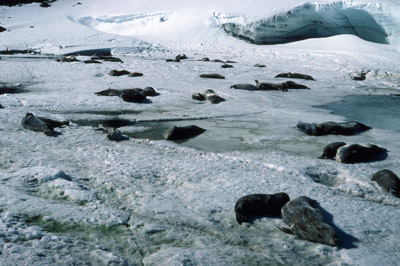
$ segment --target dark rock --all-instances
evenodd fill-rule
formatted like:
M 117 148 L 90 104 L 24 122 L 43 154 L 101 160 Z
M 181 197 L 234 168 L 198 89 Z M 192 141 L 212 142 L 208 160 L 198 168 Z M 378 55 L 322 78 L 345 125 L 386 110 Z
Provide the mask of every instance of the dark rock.
M 388 192 L 397 197 L 400 197 L 400 180 L 398 176 L 393 172 L 391 170 L 385 169 L 379 171 L 375 173 L 374 174 L 371 180 L 377 182 L 379 186 L 385 190 L 387 192 Z
M 175 126 L 170 129 L 166 132 L 164 134 L 164 138 L 167 140 L 182 140 L 192 138 L 197 136 L 205 132 L 205 129 L 199 127 L 194 125 L 189 125 L 191 126 L 187 126 L 179 127 Z
M 222 75 L 217 73 L 211 73 L 209 74 L 201 74 L 200 77 L 203 78 L 218 79 L 224 79 L 226 78 Z
M 240 225 L 244 222 L 251 222 L 255 219 L 253 218 L 270 216 L 275 217 L 280 216 L 282 206 L 290 200 L 289 196 L 285 193 L 281 192 L 282 193 L 270 194 L 252 194 L 242 197 L 236 202 L 235 207 L 236 220 Z

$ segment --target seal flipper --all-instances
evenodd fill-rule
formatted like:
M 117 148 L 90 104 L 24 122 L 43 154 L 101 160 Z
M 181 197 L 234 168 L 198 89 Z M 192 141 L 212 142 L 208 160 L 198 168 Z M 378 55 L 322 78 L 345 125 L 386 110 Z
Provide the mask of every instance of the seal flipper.
M 277 226 L 277 228 L 283 232 L 288 234 L 295 235 L 295 234 L 292 230 L 292 229 L 284 227 L 281 227 Z

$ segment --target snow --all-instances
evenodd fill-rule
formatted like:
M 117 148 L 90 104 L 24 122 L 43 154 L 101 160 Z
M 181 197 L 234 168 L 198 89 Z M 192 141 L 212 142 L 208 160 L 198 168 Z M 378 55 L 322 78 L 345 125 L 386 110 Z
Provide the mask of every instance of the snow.
M 397 22 L 400 14 L 396 1 L 317 1 L 307 4 L 302 0 L 279 1 L 170 1 L 136 1 L 121 0 L 111 5 L 109 1 L 82 0 L 80 6 L 73 2 L 58 0 L 49 8 L 40 8 L 38 4 L 0 8 L 0 24 L 9 30 L 1 33 L 0 49 L 34 49 L 38 55 L 0 55 L 0 87 L 4 84 L 24 87 L 25 93 L 0 94 L 0 140 L 0 259 L 4 265 L 63 265 L 95 263 L 99 265 L 239 265 L 274 264 L 297 265 L 323 264 L 329 265 L 394 265 L 399 261 L 400 235 L 400 200 L 385 192 L 370 179 L 375 171 L 387 168 L 400 175 L 400 141 L 398 132 L 379 127 L 355 136 L 310 137 L 294 129 L 297 122 L 345 121 L 350 118 L 335 115 L 318 106 L 342 100 L 347 95 L 399 94 L 399 63 Z M 387 34 L 388 44 L 369 42 L 351 34 L 309 39 L 271 46 L 250 44 L 226 34 L 222 25 L 229 22 L 244 27 L 298 9 L 299 19 L 306 18 L 301 12 L 308 4 L 315 12 L 322 12 L 341 26 L 331 8 L 341 6 L 351 9 L 351 26 L 365 23 L 358 14 L 366 15 L 371 27 Z M 342 247 L 332 247 L 305 241 L 284 233 L 276 227 L 284 225 L 280 219 L 266 218 L 258 219 L 252 224 L 237 225 L 233 208 L 238 198 L 248 194 L 286 192 L 292 198 L 303 195 L 317 200 L 338 229 Z M 318 159 L 325 145 L 337 141 L 352 143 L 373 143 L 390 150 L 386 160 L 350 165 Z M 273 78 L 276 74 L 289 71 L 312 75 L 317 81 L 295 80 L 312 90 L 266 91 L 247 91 L 231 89 L 233 84 L 283 81 Z M 56 62 L 57 55 L 91 49 L 111 49 L 112 55 L 122 59 L 123 63 L 107 62 L 100 64 Z M 58 133 L 54 138 L 25 129 L 19 124 L 27 112 L 44 117 L 72 122 L 70 126 L 54 129 Z M 140 104 L 124 102 L 117 97 L 98 96 L 93 93 L 107 89 L 143 88 L 153 86 L 161 95 L 149 98 L 152 103 Z M 170 127 L 193 124 L 205 129 L 204 133 L 183 143 L 164 141 L 161 135 Z M 121 142 L 112 142 L 96 127 L 113 119 L 124 119 L 130 125 L 119 129 L 131 139 Z M 212 89 L 227 101 L 217 104 L 192 100 L 191 93 Z M 143 72 L 143 77 L 113 77 L 107 74 L 113 69 Z M 203 57 L 237 61 L 232 69 L 222 69 L 220 63 L 198 61 Z M 199 74 L 219 73 L 225 76 L 224 80 L 200 79 Z M 183 53 L 190 57 L 178 63 L 164 61 Z M 368 70 L 365 81 L 353 81 L 350 76 Z M 266 68 L 253 67 L 255 63 L 266 64 Z M 89 56 L 78 56 L 79 61 L 88 60 Z

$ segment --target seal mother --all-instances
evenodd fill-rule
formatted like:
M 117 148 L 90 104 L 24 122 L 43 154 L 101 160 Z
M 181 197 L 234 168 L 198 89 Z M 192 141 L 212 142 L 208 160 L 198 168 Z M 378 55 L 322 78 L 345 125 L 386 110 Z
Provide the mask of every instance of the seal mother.
M 321 210 L 315 208 L 317 201 L 305 196 L 302 196 L 290 201 L 283 206 L 281 211 L 283 220 L 289 227 L 289 229 L 285 228 L 279 228 L 286 233 L 291 233 L 297 235 L 299 238 L 336 247 L 339 243 L 339 239 L 335 230 L 328 224 L 326 222 Z

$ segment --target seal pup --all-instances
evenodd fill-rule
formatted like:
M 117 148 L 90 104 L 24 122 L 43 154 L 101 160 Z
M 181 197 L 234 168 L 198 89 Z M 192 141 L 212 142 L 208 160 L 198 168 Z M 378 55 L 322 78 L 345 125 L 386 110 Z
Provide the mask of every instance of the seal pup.
M 190 126 L 186 126 L 180 127 L 174 126 L 165 132 L 163 136 L 167 140 L 182 140 L 192 138 L 197 136 L 201 134 L 206 131 L 206 130 L 195 125 L 188 125 Z
M 318 158 L 325 159 L 331 159 L 335 158 L 338 149 L 347 144 L 344 142 L 333 142 L 324 147 L 324 149 L 322 155 Z
M 236 84 L 231 86 L 230 87 L 230 88 L 242 90 L 254 91 L 259 90 L 258 87 L 255 86 L 251 84 Z
M 198 75 L 202 78 L 218 79 L 225 79 L 225 76 L 222 75 L 217 73 L 210 73 L 208 74 L 204 74 Z
M 336 161 L 343 163 L 350 164 L 365 162 L 372 160 L 378 157 L 378 156 L 386 154 L 387 150 L 371 143 L 365 144 L 348 144 L 338 148 L 336 155 Z
M 372 177 L 371 180 L 377 182 L 379 186 L 383 188 L 386 191 L 397 197 L 400 197 L 400 180 L 398 176 L 395 173 L 388 169 L 385 169 L 375 172 Z
M 290 78 L 297 79 L 312 80 L 316 81 L 315 80 L 312 76 L 307 75 L 298 73 L 293 73 L 290 72 L 286 73 L 282 73 L 275 76 L 275 78 Z
M 50 125 L 41 120 L 40 118 L 36 117 L 31 113 L 27 113 L 25 117 L 22 119 L 21 124 L 24 128 L 29 129 L 33 131 L 43 132 L 47 135 L 52 135 L 54 131 L 54 128 Z
M 235 204 L 235 209 L 236 219 L 239 224 L 241 224 L 244 222 L 251 222 L 255 216 L 280 216 L 282 206 L 290 200 L 289 196 L 286 193 L 282 192 L 281 193 L 271 194 L 252 194 L 241 197 Z
M 301 196 L 288 202 L 282 207 L 281 212 L 283 220 L 290 228 L 280 228 L 283 232 L 294 234 L 303 239 L 332 246 L 337 246 L 339 243 L 339 239 L 336 232 L 326 221 L 321 211 L 315 207 L 317 201 L 305 196 Z

